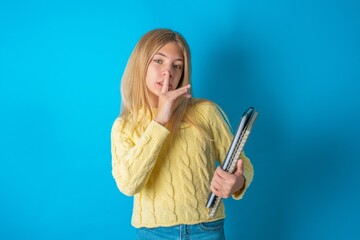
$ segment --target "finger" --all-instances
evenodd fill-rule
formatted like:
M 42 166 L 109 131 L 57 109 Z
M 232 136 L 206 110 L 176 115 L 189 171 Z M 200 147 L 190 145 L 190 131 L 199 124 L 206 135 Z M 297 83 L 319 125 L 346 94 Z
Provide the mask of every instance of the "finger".
M 229 192 L 234 184 L 236 183 L 238 175 L 237 177 L 236 175 L 226 172 L 220 168 L 216 170 L 216 174 L 213 179 L 213 181 L 216 180 L 216 182 L 220 184 L 222 188 L 222 192 L 225 194 Z
M 215 187 L 211 186 L 210 187 L 211 192 L 213 192 L 216 196 L 221 197 L 222 197 L 223 194 L 217 189 Z
M 187 85 L 186 85 L 175 90 L 184 89 L 190 89 L 191 87 L 191 85 L 189 84 Z
M 181 96 L 187 97 L 191 97 L 191 94 L 188 93 L 188 89 L 190 88 L 190 85 L 188 85 L 186 86 L 181 88 L 168 92 L 169 93 L 168 96 L 170 99 L 174 100 Z
M 242 175 L 244 171 L 243 161 L 244 160 L 240 159 L 237 161 L 237 165 L 236 170 L 234 173 L 237 177 L 238 176 Z
M 191 87 L 191 85 L 189 84 L 187 85 L 182 87 L 174 90 L 170 92 L 176 93 L 183 92 L 181 93 L 185 92 L 189 92 L 188 91 Z
M 221 178 L 218 174 L 215 174 L 211 182 L 211 186 L 215 189 L 220 193 L 221 197 L 226 198 L 227 198 L 231 195 L 231 191 L 232 187 L 235 183 L 236 180 L 233 174 L 228 174 L 228 177 L 230 178 L 224 178 L 226 179 Z
M 165 93 L 168 92 L 169 86 L 169 80 L 170 76 L 168 72 L 166 72 L 165 75 L 163 83 L 161 90 L 161 93 Z
M 230 195 L 230 193 L 225 190 L 220 188 L 218 190 L 215 186 L 211 186 L 210 189 L 216 196 L 223 198 L 228 198 Z
M 223 187 L 222 184 L 218 181 L 216 181 L 215 178 L 211 183 L 211 187 L 212 185 L 215 189 L 219 190 L 224 188 Z
M 211 181 L 211 184 L 222 185 L 220 184 L 223 180 L 218 176 L 218 173 L 217 175 L 215 171 L 215 175 L 214 173 L 213 177 Z
M 230 191 L 232 187 L 236 182 L 237 179 L 235 175 L 233 174 L 227 173 L 225 177 L 223 176 L 221 177 L 217 175 L 217 176 L 213 178 L 213 181 L 216 186 L 220 186 L 218 187 L 223 190 L 222 191 L 224 194 L 226 191 Z
M 218 189 L 214 186 L 212 185 L 211 184 L 210 189 L 215 195 L 219 197 L 223 197 L 223 193 Z
M 216 171 L 214 172 L 222 179 L 228 179 L 231 175 L 231 174 L 225 171 L 220 167 L 217 167 Z

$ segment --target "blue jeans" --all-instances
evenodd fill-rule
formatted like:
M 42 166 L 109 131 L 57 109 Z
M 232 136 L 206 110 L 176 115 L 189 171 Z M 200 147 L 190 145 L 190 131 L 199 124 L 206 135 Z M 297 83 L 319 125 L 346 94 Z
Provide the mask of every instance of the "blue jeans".
M 198 224 L 190 225 L 179 225 L 168 227 L 144 228 L 138 228 L 137 233 L 138 240 L 164 240 L 162 239 L 169 240 L 225 240 L 224 229 L 224 218 L 216 221 L 210 222 L 206 222 Z

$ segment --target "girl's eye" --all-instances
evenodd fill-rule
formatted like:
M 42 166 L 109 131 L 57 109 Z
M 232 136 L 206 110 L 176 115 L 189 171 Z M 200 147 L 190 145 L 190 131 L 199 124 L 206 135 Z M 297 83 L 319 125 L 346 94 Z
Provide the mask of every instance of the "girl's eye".
M 174 65 L 175 69 L 181 70 L 183 66 L 181 65 Z
M 156 59 L 152 60 L 156 63 L 161 64 L 162 62 L 162 60 L 158 59 Z

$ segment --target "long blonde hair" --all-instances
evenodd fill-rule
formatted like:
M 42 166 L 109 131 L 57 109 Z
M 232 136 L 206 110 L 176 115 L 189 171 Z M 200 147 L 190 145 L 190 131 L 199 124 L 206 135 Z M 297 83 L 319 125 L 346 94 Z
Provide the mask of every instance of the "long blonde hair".
M 188 84 L 191 84 L 191 62 L 190 49 L 186 41 L 182 35 L 169 29 L 155 29 L 145 34 L 139 41 L 135 47 L 129 59 L 121 81 L 121 93 L 122 99 L 121 116 L 126 118 L 127 121 L 140 124 L 149 119 L 138 119 L 140 111 L 145 111 L 146 115 L 153 119 L 154 115 L 151 108 L 145 79 L 148 67 L 155 53 L 161 48 L 168 43 L 173 42 L 177 43 L 182 51 L 184 60 L 184 66 L 182 76 L 177 87 L 179 88 Z M 186 109 L 189 102 L 188 98 L 180 98 L 177 100 L 178 106 L 174 111 L 168 125 L 167 125 L 171 132 L 175 132 L 178 128 L 186 113 Z

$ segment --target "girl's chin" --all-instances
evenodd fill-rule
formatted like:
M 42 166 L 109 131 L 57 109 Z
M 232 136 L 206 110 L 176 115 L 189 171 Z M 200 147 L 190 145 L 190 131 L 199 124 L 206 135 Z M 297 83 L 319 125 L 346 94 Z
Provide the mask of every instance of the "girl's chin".
M 148 91 L 148 95 L 150 99 L 151 102 L 156 102 L 154 101 L 158 102 L 159 96 L 161 92 L 162 91 L 156 91 L 158 92 L 152 91 Z

